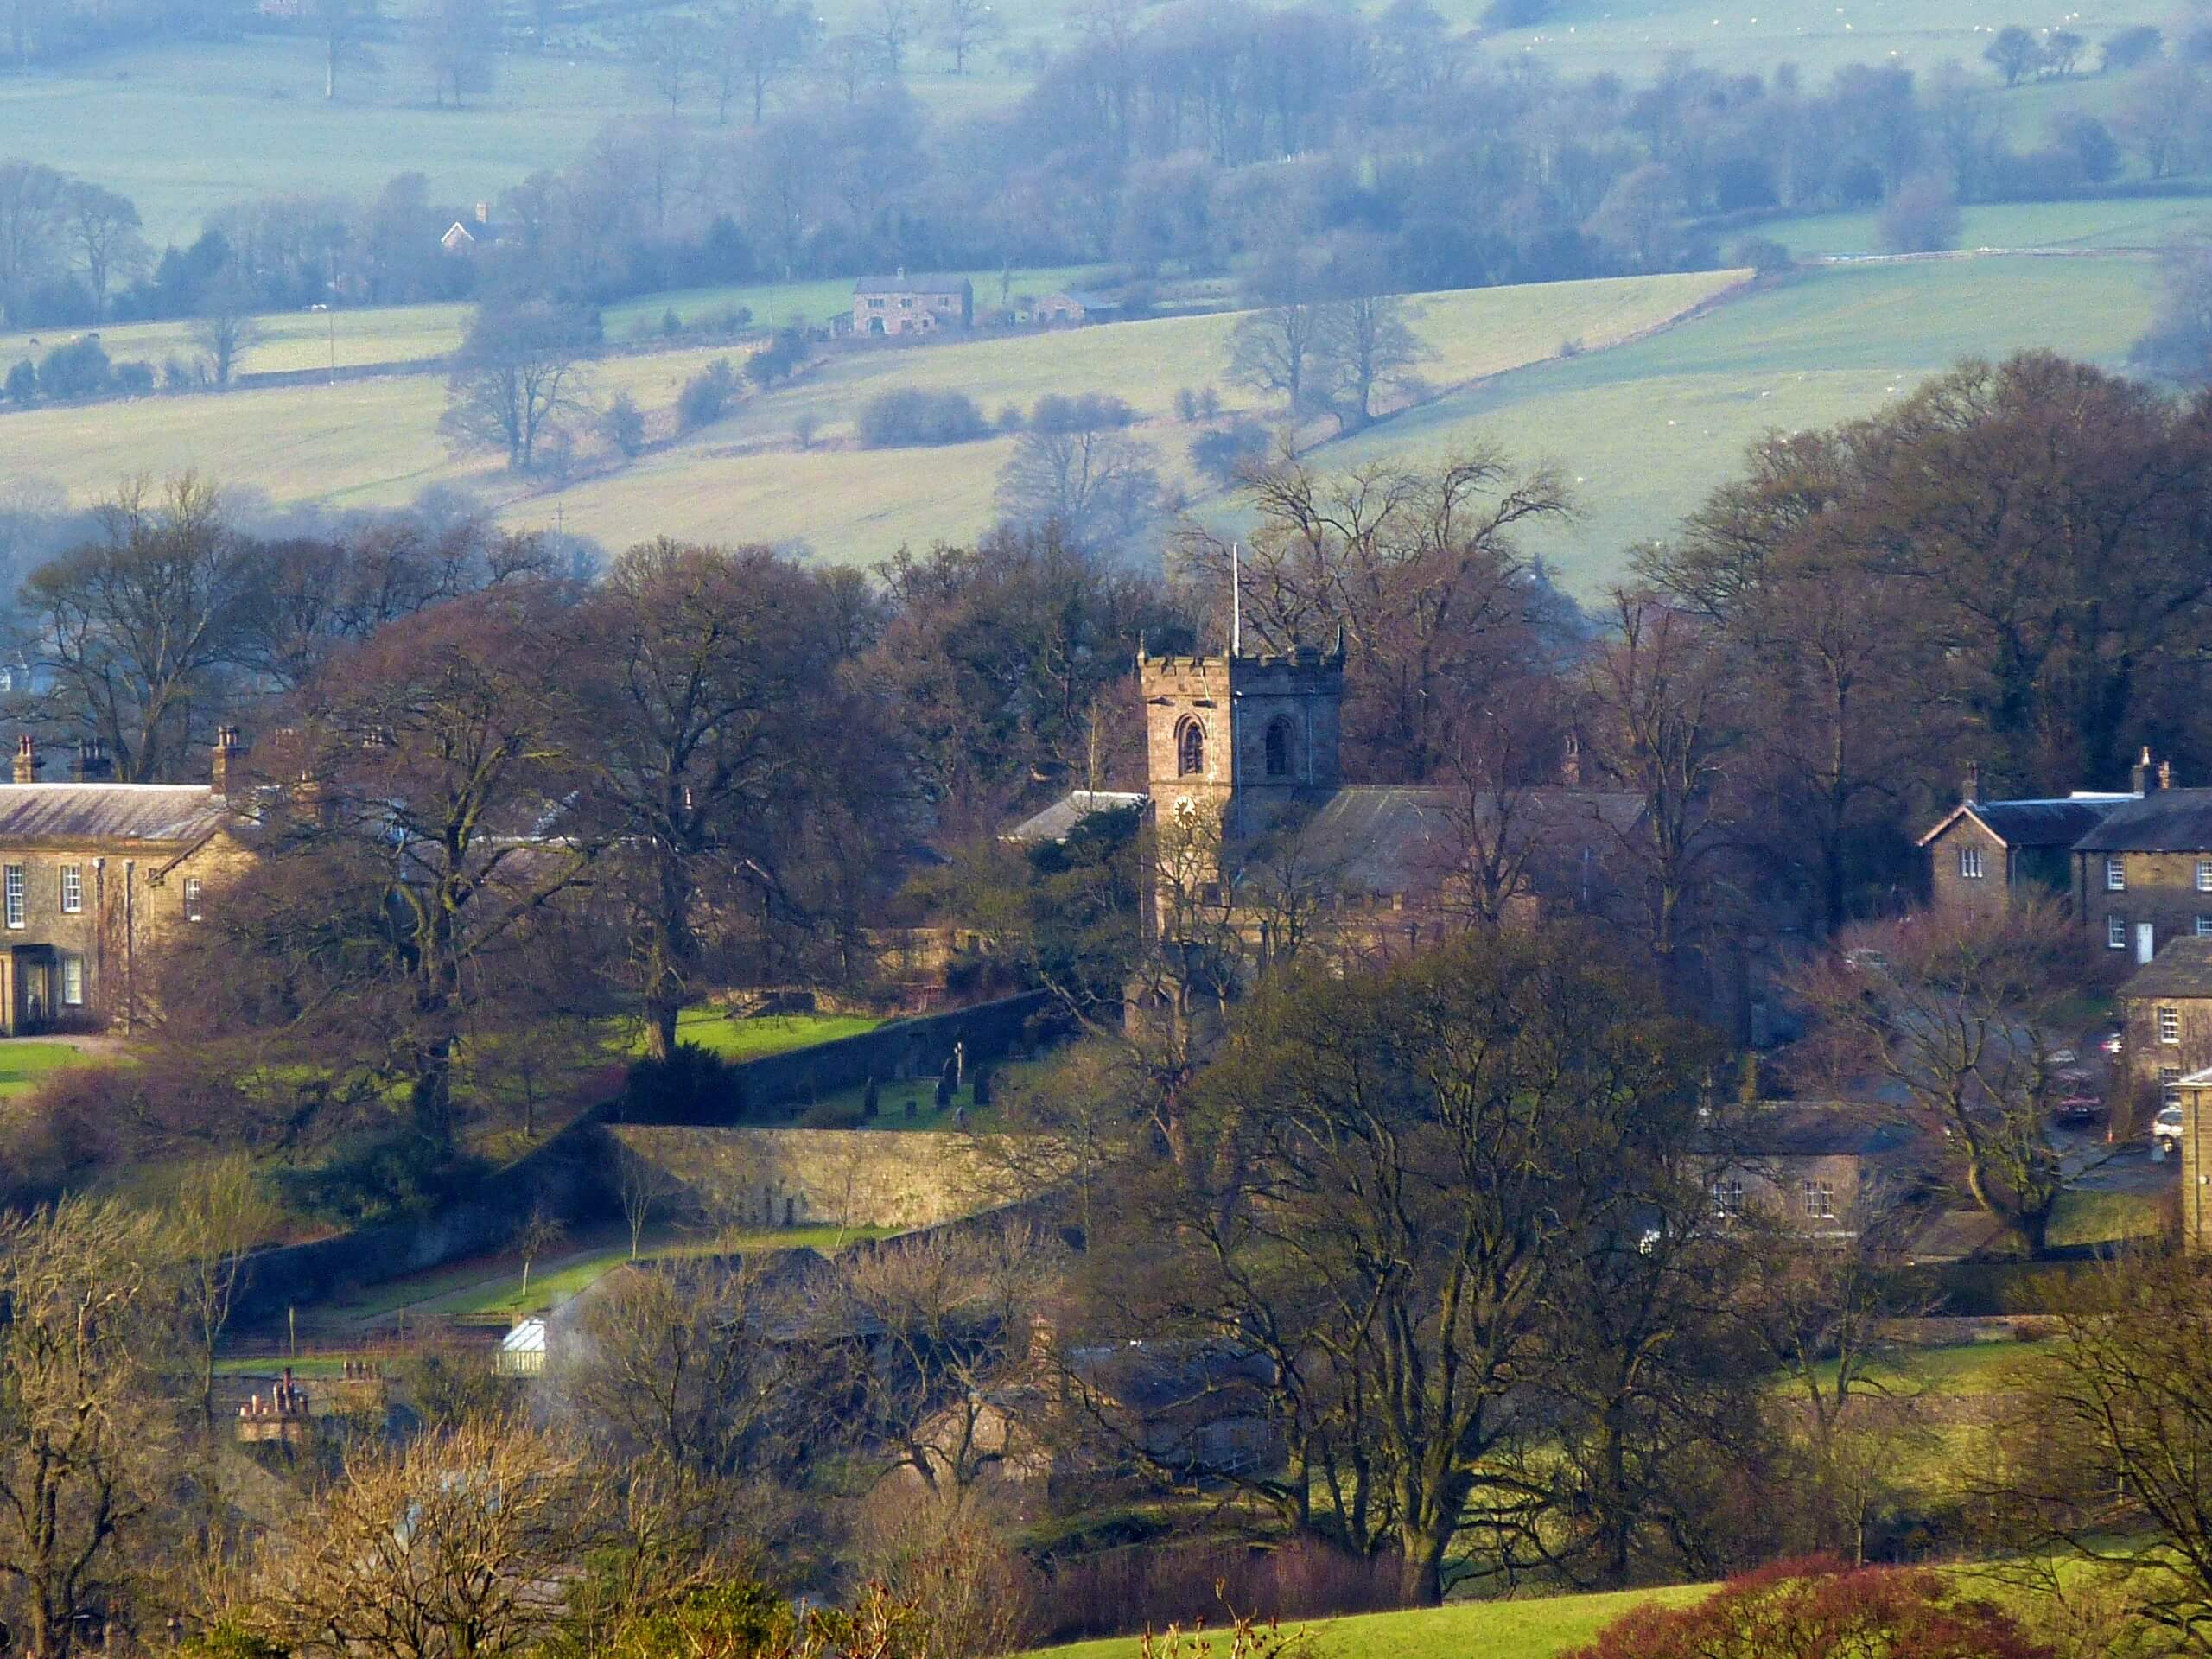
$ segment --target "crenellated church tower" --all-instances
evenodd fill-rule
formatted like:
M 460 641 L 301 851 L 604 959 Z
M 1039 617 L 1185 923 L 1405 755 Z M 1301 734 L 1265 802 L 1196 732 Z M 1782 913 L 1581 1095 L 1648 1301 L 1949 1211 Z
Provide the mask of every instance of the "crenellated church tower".
M 1154 657 L 1140 651 L 1138 668 L 1147 715 L 1149 792 L 1156 818 L 1162 823 L 1192 817 L 1218 825 L 1223 836 L 1232 842 L 1258 835 L 1298 799 L 1334 791 L 1341 784 L 1340 748 L 1344 652 L 1341 633 L 1332 651 L 1304 645 L 1286 654 Z

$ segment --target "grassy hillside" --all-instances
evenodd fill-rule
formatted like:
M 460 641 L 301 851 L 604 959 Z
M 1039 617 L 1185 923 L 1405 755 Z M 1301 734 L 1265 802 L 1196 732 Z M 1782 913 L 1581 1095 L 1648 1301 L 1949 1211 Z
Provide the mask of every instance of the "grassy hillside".
M 1590 1639 L 1605 1625 L 1644 1599 L 1681 1602 L 1702 1593 L 1701 1586 L 1508 1601 L 1465 1602 L 1444 1607 L 1318 1621 L 1303 1628 L 1312 1630 L 1313 1659 L 1548 1659 Z M 1052 1659 L 1136 1659 L 1140 1638 L 1131 1637 L 1087 1642 L 1041 1650 Z
M 1989 204 L 1964 208 L 1959 246 L 1967 249 L 2139 249 L 2161 247 L 2182 234 L 2212 226 L 2212 195 L 2149 199 L 2111 198 L 2056 202 Z M 1770 221 L 1749 232 L 1777 239 L 1800 258 L 1883 252 L 1876 212 L 1817 215 Z
M 1869 412 L 1962 357 L 2044 346 L 2115 365 L 2148 321 L 2153 271 L 2146 260 L 2020 257 L 1834 267 L 1800 275 L 1642 342 L 1533 369 L 1426 406 L 1326 452 L 1336 461 L 1444 453 L 1477 435 L 1500 440 L 1524 456 L 1557 458 L 1574 481 L 1585 511 L 1579 524 L 1528 537 L 1575 591 L 1588 594 L 1618 572 L 1623 550 L 1638 540 L 1661 537 L 1734 467 L 1745 444 L 1767 431 L 1812 428 Z
M 1167 461 L 1179 462 L 1190 433 L 1168 419 L 1174 390 L 1217 378 L 1230 318 L 1210 316 L 838 356 L 799 385 L 741 404 L 728 419 L 632 465 L 560 488 L 518 484 L 481 456 L 455 457 L 436 430 L 443 383 L 430 374 L 0 416 L 0 436 L 21 475 L 57 481 L 79 498 L 99 495 L 130 472 L 196 466 L 235 486 L 279 499 L 367 505 L 402 502 L 434 481 L 480 487 L 518 527 L 549 525 L 559 512 L 570 529 L 617 545 L 658 531 L 724 539 L 807 540 L 826 558 L 872 562 L 906 543 L 970 535 L 988 522 L 995 481 L 1010 444 L 1005 440 L 943 448 L 865 452 L 840 446 L 861 402 L 888 386 L 914 385 L 968 391 L 989 409 L 1050 392 L 1114 391 L 1138 406 Z M 1549 356 L 1568 338 L 1595 350 L 1665 321 L 1741 280 L 1728 272 L 1443 294 L 1424 302 L 1419 327 L 1435 352 L 1430 378 L 1446 386 Z M 611 359 L 591 372 L 597 397 L 626 391 L 663 418 L 684 379 L 723 352 L 709 349 Z M 799 453 L 791 433 L 802 414 L 822 423 L 816 448 Z

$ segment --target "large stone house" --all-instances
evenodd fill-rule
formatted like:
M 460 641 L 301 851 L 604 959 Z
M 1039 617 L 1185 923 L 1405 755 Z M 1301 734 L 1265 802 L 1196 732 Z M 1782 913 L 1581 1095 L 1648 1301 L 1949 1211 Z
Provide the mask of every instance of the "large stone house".
M 1607 874 L 1609 855 L 1641 820 L 1641 802 L 1631 793 L 1582 787 L 1571 752 L 1560 784 L 1480 790 L 1344 783 L 1340 752 L 1345 659 L 1341 643 L 1331 652 L 1305 645 L 1284 653 L 1139 657 L 1138 671 L 1147 721 L 1147 789 L 1137 792 L 1075 791 L 1008 832 L 1017 843 L 1060 839 L 1092 812 L 1136 810 L 1154 823 L 1160 865 L 1154 902 L 1171 884 L 1185 901 L 1226 913 L 1268 959 L 1287 928 L 1316 926 L 1365 948 L 1396 950 L 1432 943 L 1474 916 L 1605 908 L 1615 893 Z
M 168 938 L 205 919 L 219 881 L 247 855 L 248 825 L 232 812 L 228 797 L 243 759 L 237 732 L 226 728 L 214 749 L 209 784 L 187 785 L 118 783 L 99 745 L 79 745 L 67 779 L 41 779 L 41 758 L 31 737 L 19 740 L 11 783 L 0 787 L 0 1032 L 8 1035 L 130 1023 L 142 1012 L 145 969 Z
M 2147 1124 L 2158 1106 L 2182 1103 L 2182 1079 L 2212 1066 L 2212 938 L 2188 935 L 2165 942 L 2152 962 L 2139 969 L 2121 988 L 2118 999 L 2124 1026 L 2120 1075 L 2115 1093 L 2113 1132 L 2115 1139 L 2126 1139 Z
M 863 276 L 855 283 L 852 313 L 853 333 L 865 336 L 924 335 L 950 328 L 969 328 L 974 322 L 973 284 L 963 278 L 909 277 L 903 270 L 892 276 Z

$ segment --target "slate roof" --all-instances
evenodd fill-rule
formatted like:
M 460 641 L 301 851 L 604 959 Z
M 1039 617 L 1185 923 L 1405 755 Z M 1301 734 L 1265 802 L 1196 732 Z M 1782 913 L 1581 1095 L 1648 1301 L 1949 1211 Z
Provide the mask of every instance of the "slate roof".
M 2084 794 L 2064 798 L 1967 803 L 1956 807 L 1920 840 L 1923 847 L 1947 831 L 1962 817 L 1973 817 L 2005 844 L 2017 848 L 2071 848 L 2080 838 L 2095 830 L 2115 808 L 2138 798 L 2131 795 Z
M 1325 871 L 1345 889 L 1369 893 L 1411 893 L 1434 887 L 1464 850 L 1465 798 L 1446 790 L 1399 785 L 1350 786 L 1302 797 L 1303 820 L 1294 820 L 1302 862 Z M 1639 797 L 1625 792 L 1542 786 L 1516 791 L 1510 798 L 1516 834 L 1562 846 L 1632 828 L 1643 809 Z M 1144 794 L 1077 791 L 1008 831 L 1007 839 L 1020 842 L 1064 839 L 1079 820 L 1096 811 L 1142 806 L 1149 798 Z
M 1005 838 L 1020 843 L 1064 841 L 1080 821 L 1095 812 L 1142 808 L 1149 798 L 1141 792 L 1074 791 L 1007 832 Z
M 2212 938 L 2185 935 L 2173 938 L 2158 950 L 2153 960 L 2139 969 L 2121 988 L 2120 995 L 2125 999 L 2212 997 Z
M 1299 834 L 1304 859 L 1333 873 L 1339 885 L 1370 894 L 1413 893 L 1434 887 L 1465 851 L 1465 798 L 1446 790 L 1397 785 L 1344 787 L 1325 798 Z M 1623 831 L 1634 824 L 1643 808 L 1638 797 L 1624 792 L 1545 786 L 1523 790 L 1510 796 L 1510 810 L 1520 829 L 1509 832 L 1558 845 Z
M 222 823 L 228 809 L 209 785 L 101 783 L 0 784 L 0 843 L 125 842 L 136 843 L 185 843 L 197 841 Z
M 898 294 L 963 296 L 971 290 L 967 279 L 956 277 L 909 276 L 900 274 L 893 276 L 866 276 L 855 280 L 854 292 L 857 295 Z
M 1907 1146 L 1915 1136 L 1908 1127 L 1882 1115 L 1878 1108 L 1847 1101 L 1816 1103 L 1782 1103 L 1759 1106 L 1748 1112 L 1736 1125 L 1740 1135 L 1738 1149 L 1749 1157 L 1872 1156 Z
M 2075 851 L 2212 852 L 2212 788 L 2158 790 L 2141 797 L 2127 798 L 2111 808 L 2097 824 L 2074 842 Z

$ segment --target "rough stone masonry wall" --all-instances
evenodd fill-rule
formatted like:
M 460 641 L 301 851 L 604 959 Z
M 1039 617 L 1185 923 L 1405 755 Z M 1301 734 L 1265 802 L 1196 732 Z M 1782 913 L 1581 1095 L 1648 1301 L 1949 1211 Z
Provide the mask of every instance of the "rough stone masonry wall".
M 759 1227 L 811 1224 L 904 1229 L 933 1226 L 1024 1197 L 1009 1136 L 881 1130 L 747 1129 L 623 1125 L 607 1129 L 628 1154 L 661 1173 L 690 1219 L 722 1226 Z

